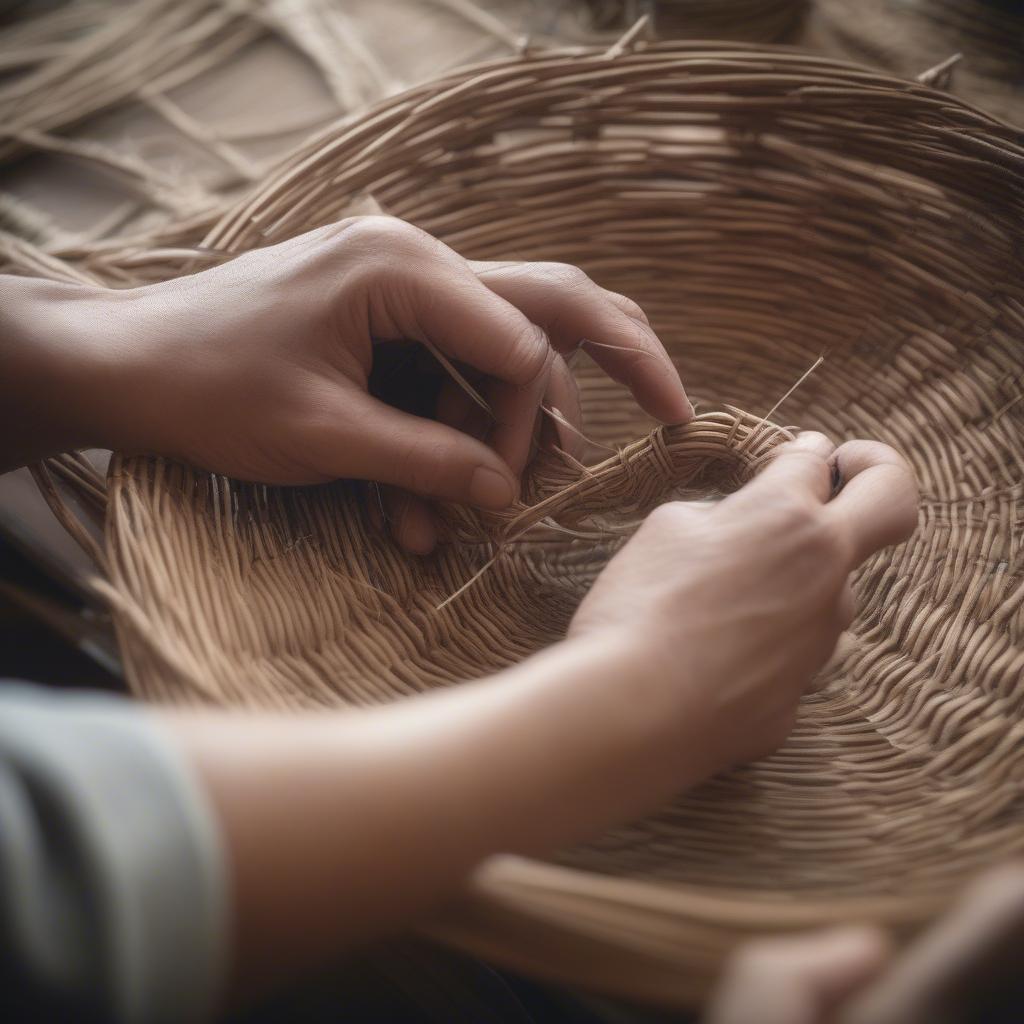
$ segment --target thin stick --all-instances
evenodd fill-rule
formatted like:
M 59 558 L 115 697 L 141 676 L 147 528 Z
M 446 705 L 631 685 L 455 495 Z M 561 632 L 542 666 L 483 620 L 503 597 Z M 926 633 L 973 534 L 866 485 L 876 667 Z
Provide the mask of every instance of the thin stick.
M 605 540 L 609 536 L 618 536 L 618 531 L 610 530 L 606 532 L 587 532 L 575 530 L 558 523 L 550 517 L 541 520 L 541 523 L 554 531 L 568 535 L 578 539 L 591 540 Z
M 991 417 L 989 421 L 990 425 L 1000 418 L 1005 413 L 1011 408 L 1024 399 L 1024 392 L 1022 392 L 999 408 Z
M 744 445 L 745 448 L 757 435 L 761 428 L 782 405 L 826 359 L 824 354 L 819 356 L 816 360 L 758 422 L 754 429 L 750 433 Z
M 551 444 L 552 449 L 573 465 L 577 469 L 587 476 L 591 478 L 595 475 L 588 466 L 556 444 Z
M 559 424 L 567 428 L 586 442 L 594 447 L 601 448 L 615 455 L 619 454 L 619 450 L 595 441 L 590 438 L 586 435 L 566 418 L 556 407 L 548 407 L 542 404 L 540 407 L 541 411 L 551 417 Z
M 621 55 L 636 39 L 647 26 L 650 20 L 650 14 L 644 14 L 634 23 L 632 27 L 621 36 L 603 55 L 603 59 L 613 59 Z
M 453 593 L 438 605 L 436 606 L 435 611 L 440 611 L 461 595 L 480 579 L 487 570 L 495 563 L 497 559 L 502 553 L 503 549 L 499 548 L 491 558 L 471 577 Z
M 600 342 L 586 338 L 581 340 L 579 348 L 589 345 L 612 350 L 628 352 L 647 357 L 658 358 L 656 354 L 646 349 L 639 349 L 623 345 L 618 345 L 606 342 Z
M 488 403 L 451 362 L 434 344 L 425 338 L 420 341 L 434 357 L 451 376 L 460 387 L 472 398 L 475 403 L 493 419 L 494 415 Z

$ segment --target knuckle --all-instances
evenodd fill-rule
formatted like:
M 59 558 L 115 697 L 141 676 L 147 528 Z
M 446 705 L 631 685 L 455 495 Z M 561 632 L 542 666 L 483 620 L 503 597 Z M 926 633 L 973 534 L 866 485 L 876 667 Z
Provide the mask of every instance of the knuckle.
M 352 218 L 342 232 L 336 237 L 345 240 L 346 244 L 357 244 L 372 248 L 397 249 L 410 252 L 422 248 L 426 235 L 421 230 L 398 218 L 382 215 L 371 215 Z
M 522 317 L 517 317 L 510 326 L 509 333 L 511 344 L 502 369 L 502 377 L 521 386 L 528 386 L 536 382 L 549 370 L 554 354 L 544 331 L 538 326 Z
M 825 435 L 806 432 L 800 437 L 819 438 L 824 447 L 821 451 L 797 448 L 788 445 L 783 453 L 788 464 L 793 465 L 800 463 L 805 466 L 808 474 L 819 474 L 823 477 L 831 472 L 828 461 L 830 443 Z
M 538 265 L 538 269 L 542 272 L 547 279 L 563 287 L 574 289 L 584 288 L 592 284 L 588 275 L 579 267 L 571 264 L 552 262 Z
M 637 320 L 646 325 L 649 323 L 648 318 L 641 306 L 632 299 L 619 293 L 608 292 L 613 302 L 628 316 L 632 319 Z

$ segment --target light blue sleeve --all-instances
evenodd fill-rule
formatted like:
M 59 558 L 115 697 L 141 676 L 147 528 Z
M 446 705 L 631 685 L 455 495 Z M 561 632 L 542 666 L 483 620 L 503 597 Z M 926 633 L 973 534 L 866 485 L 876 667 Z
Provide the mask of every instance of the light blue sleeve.
M 56 693 L 39 688 L 0 682 L 0 953 L 9 974 L 29 988 L 61 992 L 99 1007 L 106 1016 L 130 1024 L 200 1021 L 210 1016 L 219 997 L 227 955 L 227 891 L 224 862 L 216 821 L 198 784 L 153 717 L 132 702 L 104 695 Z

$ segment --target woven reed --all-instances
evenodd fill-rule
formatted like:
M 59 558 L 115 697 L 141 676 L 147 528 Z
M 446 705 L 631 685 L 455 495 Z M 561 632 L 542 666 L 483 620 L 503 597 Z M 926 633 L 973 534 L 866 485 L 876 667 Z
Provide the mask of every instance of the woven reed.
M 106 274 L 106 257 L 136 243 L 152 266 L 155 251 L 187 240 L 192 244 L 226 211 L 244 188 L 266 175 L 268 163 L 249 154 L 252 141 L 275 147 L 279 156 L 338 116 L 363 112 L 371 103 L 404 87 L 404 70 L 378 56 L 365 40 L 396 15 L 387 5 L 376 9 L 363 5 L 355 14 L 333 0 L 79 0 L 58 5 L 23 5 L 10 25 L 0 11 L 0 169 L 36 152 L 87 165 L 123 193 L 124 201 L 84 232 L 67 233 L 41 211 L 0 191 L 0 272 L 28 272 L 123 286 L 139 280 L 138 268 Z M 272 41 L 301 55 L 331 100 L 278 117 L 266 115 L 231 117 L 213 124 L 193 116 L 175 101 L 182 89 L 233 64 L 246 52 Z M 479 37 L 468 49 L 463 33 L 449 44 L 436 41 L 429 46 L 434 75 L 454 64 L 520 50 L 524 37 L 507 25 L 521 23 L 529 0 L 503 0 L 500 18 L 469 0 L 419 0 L 419 8 L 403 12 L 401 28 L 413 38 L 427 26 L 456 25 Z M 171 168 L 157 168 L 130 135 L 112 147 L 95 138 L 68 136 L 78 128 L 90 133 L 95 117 L 147 106 L 167 127 L 163 143 L 204 154 L 208 160 L 184 160 Z M 555 28 L 562 43 L 562 27 L 535 13 L 537 45 L 553 41 L 544 29 Z
M 536 468 L 526 506 L 496 521 L 452 513 L 456 541 L 425 561 L 406 556 L 368 528 L 363 488 L 349 483 L 293 491 L 239 484 L 161 460 L 116 457 L 111 467 L 106 583 L 132 688 L 146 699 L 289 708 L 383 701 L 497 670 L 556 640 L 590 582 L 640 513 L 668 494 L 708 497 L 734 488 L 756 470 L 781 432 L 759 419 L 822 352 L 827 360 L 774 416 L 840 437 L 871 436 L 896 445 L 911 459 L 923 491 L 919 530 L 909 543 L 873 558 L 857 575 L 858 615 L 818 693 L 805 699 L 794 734 L 778 754 L 686 793 L 662 813 L 560 856 L 558 865 L 500 859 L 483 868 L 461 902 L 431 926 L 433 934 L 527 970 L 645 998 L 681 1003 L 700 995 L 726 951 L 751 933 L 863 917 L 907 928 L 923 922 L 969 874 L 995 858 L 1024 851 L 1024 687 L 1022 523 L 1024 293 L 1018 271 L 1024 232 L 1024 137 L 945 94 L 836 61 L 754 47 L 665 44 L 525 56 L 463 71 L 397 97 L 303 150 L 202 239 L 209 250 L 243 251 L 329 221 L 367 195 L 471 257 L 570 261 L 643 304 L 698 401 L 699 421 L 626 444 L 651 428 L 625 393 L 585 363 L 578 368 L 588 435 L 624 449 L 585 472 L 550 459 Z M 188 253 L 162 256 L 165 274 L 188 267 Z

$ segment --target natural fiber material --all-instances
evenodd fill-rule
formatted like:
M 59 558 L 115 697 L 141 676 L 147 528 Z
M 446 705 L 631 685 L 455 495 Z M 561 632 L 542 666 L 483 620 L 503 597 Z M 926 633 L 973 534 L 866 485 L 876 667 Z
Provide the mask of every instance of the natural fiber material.
M 820 43 L 912 78 L 958 55 L 960 59 L 952 73 L 952 91 L 988 111 L 1020 125 L 1024 123 L 1024 6 L 1014 0 L 856 0 L 815 0 L 820 22 Z
M 779 435 L 779 430 L 745 417 L 722 414 L 703 417 L 690 427 L 665 429 L 584 472 L 553 456 L 536 466 L 522 505 L 506 513 L 483 514 L 464 508 L 449 508 L 450 542 L 428 560 L 407 556 L 368 521 L 366 486 L 342 483 L 317 489 L 268 488 L 218 480 L 197 471 L 158 460 L 116 458 L 111 470 L 111 583 L 120 597 L 122 642 L 133 684 L 147 697 L 176 702 L 203 700 L 252 706 L 291 707 L 373 703 L 498 671 L 562 637 L 583 589 L 629 531 L 628 525 L 675 492 L 703 498 L 731 491 L 751 473 Z M 443 608 L 438 608 L 497 553 L 492 569 Z M 201 561 L 181 576 L 181 557 L 201 551 Z M 587 542 L 569 543 L 580 532 Z
M 83 233 L 66 234 L 38 211 L 0 191 L 0 272 L 55 272 L 58 261 L 79 263 L 78 274 L 64 267 L 60 276 L 123 285 L 136 281 L 131 272 L 105 277 L 105 255 L 138 238 L 150 264 L 165 237 L 187 238 L 192 245 L 238 197 L 240 189 L 265 176 L 268 164 L 262 154 L 276 143 L 280 154 L 342 114 L 354 114 L 406 86 L 405 68 L 392 60 L 389 68 L 366 40 L 396 18 L 413 39 L 428 29 L 430 61 L 418 64 L 417 78 L 439 73 L 454 64 L 520 50 L 525 37 L 472 0 L 420 0 L 399 10 L 363 5 L 355 16 L 336 0 L 74 0 L 51 8 L 26 4 L 19 19 L 0 25 L 0 169 L 33 152 L 85 164 L 124 192 L 124 202 Z M 271 41 L 302 56 L 325 92 L 311 110 L 303 107 L 281 118 L 258 112 L 211 123 L 184 110 L 177 101 L 183 89 L 214 75 Z M 94 118 L 127 110 L 155 112 L 168 130 L 162 141 L 186 158 L 159 170 L 130 132 L 113 147 L 91 138 L 70 138 L 68 132 L 94 130 Z M 502 0 L 499 9 L 510 24 L 522 22 L 529 0 Z M 464 33 L 446 45 L 438 25 L 459 26 L 480 38 L 467 50 Z M 538 15 L 531 20 L 560 32 L 562 26 Z M 81 264 L 96 259 L 97 273 Z M 537 43 L 552 41 L 540 30 Z
M 5 160 L 30 143 L 18 138 L 21 131 L 46 132 L 63 129 L 129 99 L 135 99 L 144 85 L 160 92 L 186 82 L 253 41 L 262 33 L 259 25 L 248 15 L 244 3 L 226 4 L 210 0 L 187 0 L 172 4 L 157 0 L 134 3 L 101 0 L 50 12 L 11 30 L 35 60 L 23 62 L 23 74 L 0 84 L 0 160 Z
M 661 431 L 586 470 L 553 460 L 537 467 L 526 507 L 498 520 L 452 514 L 454 542 L 426 561 L 405 555 L 367 526 L 365 488 L 349 484 L 288 491 L 235 483 L 161 460 L 114 458 L 107 529 L 108 593 L 132 689 L 146 699 L 290 708 L 383 701 L 492 672 L 558 639 L 587 586 L 640 514 L 666 495 L 712 496 L 742 483 L 782 435 L 760 419 L 822 353 L 826 360 L 772 417 L 841 437 L 870 436 L 896 445 L 911 459 L 923 491 L 919 530 L 911 542 L 873 558 L 857 575 L 858 615 L 818 693 L 805 699 L 794 734 L 778 754 L 682 795 L 670 809 L 561 856 L 561 866 L 499 860 L 482 870 L 464 901 L 432 926 L 434 934 L 531 971 L 673 1003 L 699 995 L 728 948 L 754 932 L 865 918 L 909 927 L 924 920 L 968 875 L 996 858 L 1024 851 L 1024 556 L 1022 552 L 1024 291 L 1018 270 L 1024 237 L 1024 140 L 1018 132 L 930 89 L 829 60 L 755 47 L 638 43 L 635 49 L 536 54 L 462 71 L 394 99 L 307 147 L 205 236 L 203 251 L 225 254 L 276 241 L 333 219 L 367 195 L 473 258 L 578 262 L 602 284 L 641 301 L 680 368 L 703 415 L 693 425 Z M 588 364 L 580 366 L 587 434 L 604 444 L 627 443 L 651 429 L 627 395 Z M 188 252 L 161 256 L 163 273 L 195 265 Z

